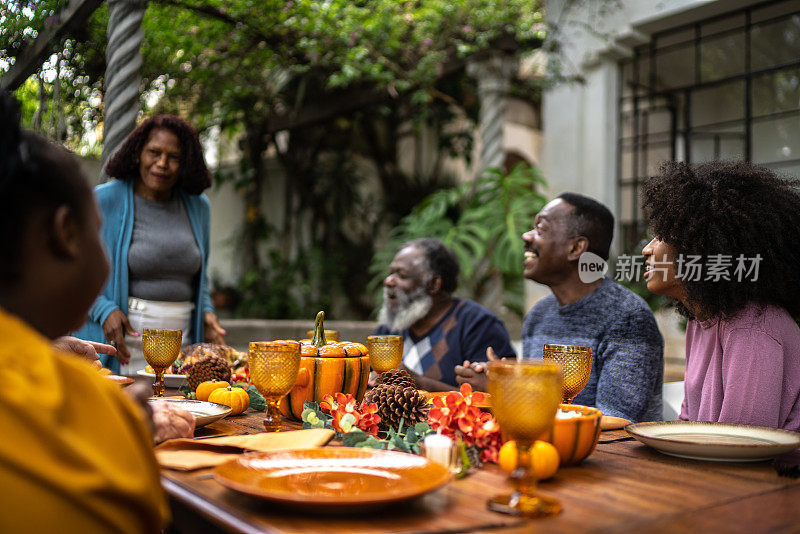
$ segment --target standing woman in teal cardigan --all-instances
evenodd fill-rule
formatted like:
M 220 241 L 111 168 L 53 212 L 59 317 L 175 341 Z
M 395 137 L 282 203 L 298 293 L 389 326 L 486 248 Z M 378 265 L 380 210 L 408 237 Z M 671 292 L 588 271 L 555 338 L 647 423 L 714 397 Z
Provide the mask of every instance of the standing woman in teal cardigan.
M 117 357 L 103 357 L 103 365 L 118 373 L 131 374 L 146 366 L 141 351 L 141 331 L 145 328 L 170 328 L 183 330 L 183 344 L 205 341 L 223 344 L 225 332 L 219 324 L 210 299 L 207 274 L 210 233 L 210 204 L 203 191 L 212 184 L 196 131 L 186 122 L 172 115 L 157 115 L 146 120 L 134 130 L 106 165 L 106 173 L 116 179 L 98 186 L 94 191 L 103 217 L 102 235 L 111 264 L 111 274 L 106 286 L 89 311 L 89 320 L 74 335 L 86 340 L 111 343 L 117 347 Z

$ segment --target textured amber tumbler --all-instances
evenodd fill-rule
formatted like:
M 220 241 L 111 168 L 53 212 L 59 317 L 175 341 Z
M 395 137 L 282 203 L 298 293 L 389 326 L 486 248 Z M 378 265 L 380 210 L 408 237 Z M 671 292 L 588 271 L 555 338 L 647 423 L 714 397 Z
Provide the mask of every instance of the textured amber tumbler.
M 588 346 L 581 346 L 546 344 L 543 350 L 543 359 L 555 362 L 561 366 L 564 380 L 562 403 L 571 404 L 575 396 L 583 390 L 587 383 L 591 372 L 592 364 L 592 348 Z
M 494 497 L 487 502 L 489 509 L 497 512 L 528 517 L 545 517 L 557 514 L 561 511 L 561 505 L 555 500 L 536 493 L 536 478 L 531 469 L 530 447 L 536 438 L 553 426 L 561 395 L 562 382 L 560 368 L 552 362 L 529 361 L 502 361 L 490 362 L 488 368 L 488 392 L 491 396 L 492 411 L 503 432 L 517 442 L 518 466 L 510 475 L 514 490 L 511 494 Z
M 250 342 L 249 347 L 249 366 L 251 380 L 257 389 L 264 397 L 267 404 L 264 425 L 268 432 L 279 431 L 282 423 L 282 416 L 279 409 L 279 402 L 293 387 L 297 381 L 300 365 L 300 343 L 293 341 L 274 341 L 270 342 Z
M 142 341 L 143 355 L 147 362 L 154 370 L 155 377 L 153 387 L 154 396 L 159 397 L 163 397 L 165 389 L 164 378 L 164 373 L 175 361 L 179 354 L 182 341 L 182 330 L 156 329 L 150 329 L 146 328 L 143 330 Z
M 372 335 L 367 337 L 367 346 L 371 368 L 378 373 L 382 373 L 389 370 L 399 368 L 402 362 L 404 345 L 402 336 L 398 335 Z

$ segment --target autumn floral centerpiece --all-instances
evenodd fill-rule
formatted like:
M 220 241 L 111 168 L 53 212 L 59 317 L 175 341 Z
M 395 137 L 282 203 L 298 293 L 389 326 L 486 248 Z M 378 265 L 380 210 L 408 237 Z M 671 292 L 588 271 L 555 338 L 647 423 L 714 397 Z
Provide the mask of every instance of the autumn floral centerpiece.
M 434 397 L 425 421 L 418 421 L 419 407 L 408 408 L 411 422 L 407 427 L 402 414 L 395 411 L 403 408 L 403 403 L 395 403 L 393 398 L 382 395 L 365 397 L 379 401 L 358 403 L 352 395 L 340 393 L 328 395 L 319 403 L 306 401 L 302 415 L 303 428 L 330 428 L 336 431 L 346 446 L 379 448 L 419 454 L 421 441 L 429 434 L 440 433 L 456 441 L 461 449 L 461 461 L 464 472 L 471 466 L 478 466 L 484 462 L 496 462 L 502 444 L 499 426 L 492 416 L 477 407 L 486 400 L 482 392 L 473 392 L 469 384 L 464 384 L 459 391 L 453 391 L 442 397 Z M 399 417 L 399 423 L 396 427 L 384 425 L 380 413 L 387 414 L 387 406 L 378 405 L 385 398 L 392 408 L 392 419 Z M 401 389 L 409 389 L 405 384 Z

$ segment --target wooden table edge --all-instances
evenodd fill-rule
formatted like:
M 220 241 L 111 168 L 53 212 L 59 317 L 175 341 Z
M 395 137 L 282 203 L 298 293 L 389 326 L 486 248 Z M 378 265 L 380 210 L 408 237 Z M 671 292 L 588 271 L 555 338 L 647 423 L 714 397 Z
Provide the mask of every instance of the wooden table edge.
M 182 484 L 175 481 L 162 474 L 161 479 L 162 488 L 169 497 L 177 500 L 198 512 L 204 517 L 223 529 L 230 530 L 243 534 L 251 534 L 255 532 L 260 532 L 272 534 L 280 534 L 279 530 L 267 528 L 262 524 L 254 523 L 239 515 L 235 511 L 211 502 Z

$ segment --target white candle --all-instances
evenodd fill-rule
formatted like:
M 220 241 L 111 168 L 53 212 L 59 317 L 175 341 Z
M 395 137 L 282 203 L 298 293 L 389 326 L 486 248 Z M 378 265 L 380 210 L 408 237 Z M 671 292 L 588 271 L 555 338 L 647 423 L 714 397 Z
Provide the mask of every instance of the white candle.
M 426 458 L 442 465 L 451 471 L 458 472 L 458 457 L 454 441 L 448 437 L 437 433 L 428 436 L 424 439 L 423 444 Z

